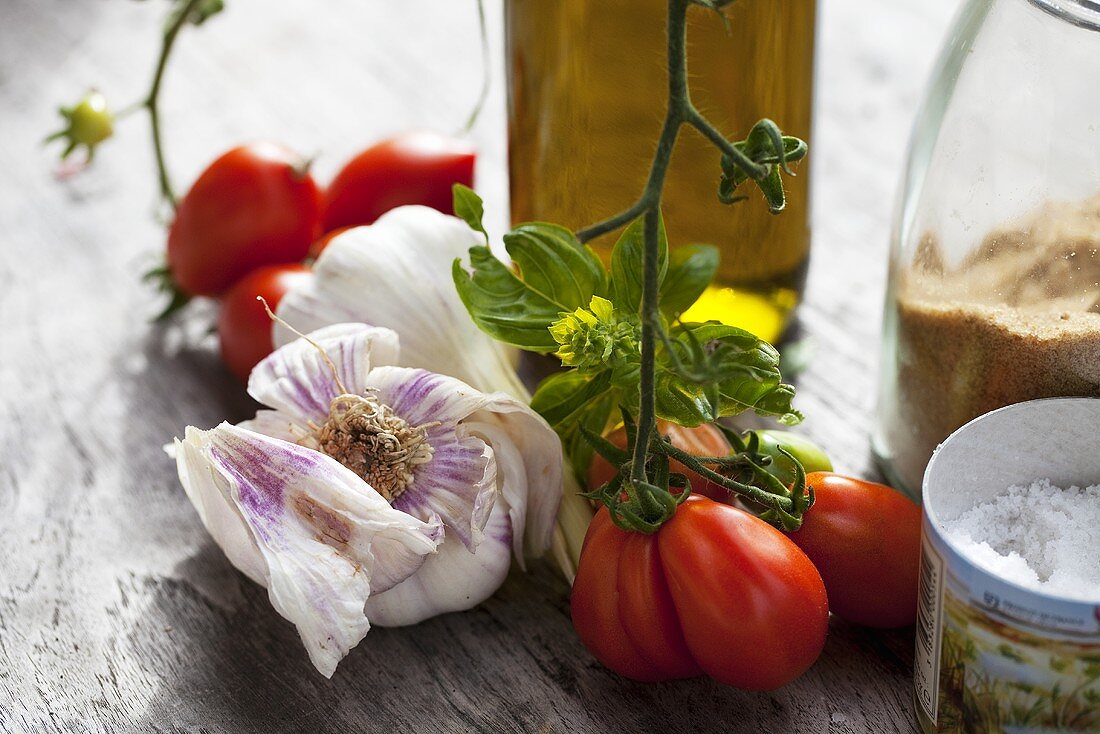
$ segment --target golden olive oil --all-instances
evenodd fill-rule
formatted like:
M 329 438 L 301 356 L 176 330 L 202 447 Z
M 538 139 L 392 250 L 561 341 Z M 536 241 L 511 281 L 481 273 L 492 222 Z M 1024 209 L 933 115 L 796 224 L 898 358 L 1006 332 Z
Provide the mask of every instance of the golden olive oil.
M 509 133 L 512 219 L 516 222 L 544 219 L 579 229 L 628 208 L 641 194 L 664 114 L 666 95 L 665 0 L 507 0 L 507 31 L 510 72 Z M 670 244 L 707 243 L 718 245 L 723 256 L 716 283 L 685 316 L 688 320 L 720 319 L 774 341 L 780 335 L 802 294 L 809 254 L 809 172 L 806 163 L 796 164 L 797 177 L 787 179 L 788 205 L 782 215 L 772 215 L 751 181 L 741 187 L 750 200 L 727 207 L 717 200 L 721 155 L 692 129 L 684 127 L 666 181 L 663 209 Z M 761 117 L 772 117 L 786 133 L 808 139 L 811 126 L 815 0 L 739 0 L 727 8 L 728 28 L 716 13 L 692 7 L 688 31 L 690 84 L 695 105 L 727 136 L 740 140 Z M 606 259 L 617 235 L 611 234 L 590 243 Z

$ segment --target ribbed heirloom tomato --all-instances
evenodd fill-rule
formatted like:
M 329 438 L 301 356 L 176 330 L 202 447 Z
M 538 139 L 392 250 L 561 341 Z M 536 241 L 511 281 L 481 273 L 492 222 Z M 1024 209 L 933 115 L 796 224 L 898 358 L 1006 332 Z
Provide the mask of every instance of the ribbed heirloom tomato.
M 302 158 L 282 146 L 270 143 L 255 143 L 232 149 L 214 161 L 201 175 L 180 203 L 169 232 L 168 247 L 168 266 L 175 285 L 187 295 L 219 295 L 249 272 L 264 265 L 297 262 L 303 259 L 320 231 L 321 195 Z
M 587 532 L 572 593 L 572 621 L 581 640 L 600 662 L 623 676 L 642 681 L 658 681 L 706 674 L 725 684 L 751 690 L 770 690 L 786 684 L 810 667 L 822 651 L 829 621 L 825 588 L 815 566 L 787 537 L 760 519 L 737 508 L 693 495 L 653 535 L 624 531 L 614 524 L 606 507 L 600 509 Z
M 920 551 L 921 511 L 913 501 L 888 486 L 828 472 L 816 472 L 807 475 L 807 485 L 815 490 L 815 504 L 804 516 L 801 528 L 788 535 L 818 567 L 827 589 L 830 608 L 838 616 L 861 625 L 879 628 L 894 628 L 913 624 L 916 618 Z

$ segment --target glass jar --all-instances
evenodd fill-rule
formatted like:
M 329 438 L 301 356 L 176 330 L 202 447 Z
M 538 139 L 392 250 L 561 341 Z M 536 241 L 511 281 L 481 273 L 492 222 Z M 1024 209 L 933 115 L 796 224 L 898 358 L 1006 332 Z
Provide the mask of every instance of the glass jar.
M 549 220 L 577 230 L 629 207 L 641 193 L 664 114 L 667 0 L 506 0 L 509 73 L 509 148 L 512 221 Z M 766 339 L 777 339 L 802 293 L 809 258 L 809 169 L 803 162 L 788 183 L 788 210 L 773 217 L 760 196 L 730 207 L 718 203 L 719 156 L 710 144 L 685 127 L 669 170 L 663 210 L 671 244 L 708 243 L 721 247 L 722 257 L 717 283 L 686 316 L 692 320 L 714 318 L 739 325 Z M 756 0 L 728 6 L 729 31 L 716 14 L 694 7 L 689 15 L 689 67 L 694 101 L 723 132 L 741 139 L 762 116 L 774 119 L 786 133 L 808 139 L 811 126 L 815 0 Z M 616 234 L 593 241 L 595 250 L 607 258 Z
M 925 465 L 939 443 L 970 419 L 1005 405 L 1043 397 L 1100 394 L 1100 6 L 1089 0 L 968 0 L 956 20 L 916 122 L 894 227 L 885 315 L 880 387 L 873 449 L 890 481 L 918 497 Z

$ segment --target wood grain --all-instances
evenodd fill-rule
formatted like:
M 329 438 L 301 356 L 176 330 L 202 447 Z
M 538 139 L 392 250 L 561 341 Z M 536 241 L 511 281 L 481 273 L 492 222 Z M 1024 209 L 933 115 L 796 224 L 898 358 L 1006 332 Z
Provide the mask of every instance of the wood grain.
M 773 694 L 745 693 L 700 680 L 648 687 L 623 681 L 596 664 L 571 633 L 566 590 L 545 565 L 514 576 L 492 600 L 468 613 L 441 617 L 410 629 L 374 630 L 328 682 L 313 672 L 291 626 L 272 610 L 264 592 L 239 575 L 208 540 L 160 447 L 189 424 L 204 426 L 246 417 L 254 407 L 219 365 L 207 329 L 211 309 L 198 305 L 182 323 L 164 329 L 147 323 L 157 304 L 135 275 L 155 261 L 162 244 L 145 120 L 125 120 L 92 169 L 69 181 L 54 180 L 52 154 L 38 143 L 59 122 L 54 108 L 95 83 L 120 105 L 138 96 L 148 81 L 163 4 L 50 0 L 4 0 L 0 5 L 0 507 L 0 730 L 7 732 L 556 732 L 910 732 L 910 633 L 873 634 L 834 621 L 824 656 L 804 678 Z M 247 139 L 276 138 L 318 157 L 316 171 L 325 180 L 348 155 L 385 132 L 416 126 L 456 129 L 477 92 L 478 62 L 473 4 L 441 0 L 374 1 L 330 0 L 324 4 L 233 2 L 224 17 L 184 36 L 168 77 L 164 104 L 172 169 L 183 183 L 224 148 Z M 912 112 L 952 2 L 823 0 L 815 157 L 815 253 L 801 329 L 814 350 L 810 367 L 800 378 L 800 407 L 811 417 L 805 427 L 848 471 L 870 471 L 867 447 L 892 196 Z M 494 95 L 474 136 L 482 153 L 479 176 L 494 222 L 505 218 L 504 115 L 498 62 Z M 493 47 L 499 62 L 501 37 L 494 23 Z

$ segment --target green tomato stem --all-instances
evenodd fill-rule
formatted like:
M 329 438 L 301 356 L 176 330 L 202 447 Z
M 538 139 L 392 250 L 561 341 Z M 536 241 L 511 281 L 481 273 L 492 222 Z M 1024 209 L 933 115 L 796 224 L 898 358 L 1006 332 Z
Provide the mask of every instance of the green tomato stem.
M 152 140 L 157 168 L 160 191 L 174 211 L 178 206 L 178 198 L 172 185 L 165 158 L 159 111 L 159 96 L 166 67 L 179 32 L 202 0 L 187 0 L 179 13 L 174 16 L 165 31 L 150 90 L 143 104 L 149 111 Z
M 665 453 L 671 458 L 677 460 L 689 469 L 720 486 L 768 508 L 788 513 L 794 509 L 794 503 L 790 497 L 767 491 L 758 487 L 738 482 L 715 471 L 706 466 L 698 457 L 672 446 L 666 442 L 662 442 L 659 450 Z

